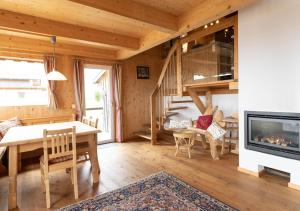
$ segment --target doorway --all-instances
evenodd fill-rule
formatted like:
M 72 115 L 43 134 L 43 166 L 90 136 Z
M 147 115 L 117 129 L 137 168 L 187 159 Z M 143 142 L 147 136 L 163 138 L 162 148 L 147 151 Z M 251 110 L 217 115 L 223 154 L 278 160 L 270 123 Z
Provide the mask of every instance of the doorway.
M 84 75 L 85 97 L 85 115 L 89 118 L 98 119 L 98 127 L 102 132 L 98 134 L 98 144 L 108 143 L 114 141 L 114 126 L 113 121 L 112 96 L 112 91 L 111 66 L 95 65 L 84 65 Z

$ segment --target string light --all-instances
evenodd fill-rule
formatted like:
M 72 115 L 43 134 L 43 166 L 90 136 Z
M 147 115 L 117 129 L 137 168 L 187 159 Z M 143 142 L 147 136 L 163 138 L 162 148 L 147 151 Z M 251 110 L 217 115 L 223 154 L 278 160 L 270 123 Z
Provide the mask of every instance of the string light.
M 215 24 L 219 24 L 220 22 L 219 18 L 218 20 L 215 21 L 205 25 L 204 28 L 205 29 L 206 29 L 210 26 L 213 26 Z

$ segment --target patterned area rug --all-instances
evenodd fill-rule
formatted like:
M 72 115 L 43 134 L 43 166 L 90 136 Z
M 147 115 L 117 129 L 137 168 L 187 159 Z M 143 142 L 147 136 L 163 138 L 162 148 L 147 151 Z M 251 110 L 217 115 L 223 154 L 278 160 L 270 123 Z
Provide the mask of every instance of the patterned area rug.
M 90 199 L 82 201 L 77 204 L 70 205 L 59 210 L 64 211 L 75 210 L 73 211 L 86 210 L 90 211 L 95 210 L 133 210 L 137 211 L 160 210 L 188 210 L 186 211 L 201 210 L 206 211 L 211 210 L 215 211 L 216 210 L 220 211 L 227 210 L 234 211 L 235 209 L 200 191 L 188 185 L 175 177 L 170 175 L 165 172 L 160 172 L 129 185 L 113 191 L 105 193 Z

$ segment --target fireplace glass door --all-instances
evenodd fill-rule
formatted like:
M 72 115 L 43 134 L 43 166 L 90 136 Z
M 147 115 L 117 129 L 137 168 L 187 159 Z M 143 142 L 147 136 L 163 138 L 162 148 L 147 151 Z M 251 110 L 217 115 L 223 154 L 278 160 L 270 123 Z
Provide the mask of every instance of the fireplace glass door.
M 273 119 L 269 119 L 259 118 L 252 117 L 254 118 L 250 118 L 250 131 L 251 137 L 250 142 L 255 143 L 259 143 L 263 145 L 292 150 L 299 151 L 299 142 L 300 124 L 299 120 Z
M 300 116 L 293 116 L 292 114 L 282 115 L 274 115 L 274 113 L 262 114 L 262 112 L 255 112 L 251 113 L 247 112 L 245 117 L 246 129 L 246 148 L 268 153 L 271 154 L 298 159 L 300 159 Z

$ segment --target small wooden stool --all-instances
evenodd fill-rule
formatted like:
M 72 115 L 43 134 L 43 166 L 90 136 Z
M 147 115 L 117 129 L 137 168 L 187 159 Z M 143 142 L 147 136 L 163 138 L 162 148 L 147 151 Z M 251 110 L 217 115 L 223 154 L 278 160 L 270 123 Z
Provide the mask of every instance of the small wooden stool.
M 187 149 L 189 158 L 191 158 L 190 150 L 191 148 L 194 144 L 195 136 L 195 132 L 194 132 L 190 130 L 181 130 L 173 133 L 173 134 L 175 140 L 176 148 L 175 156 L 177 156 L 177 154 L 180 149 L 180 147 L 184 149 Z

